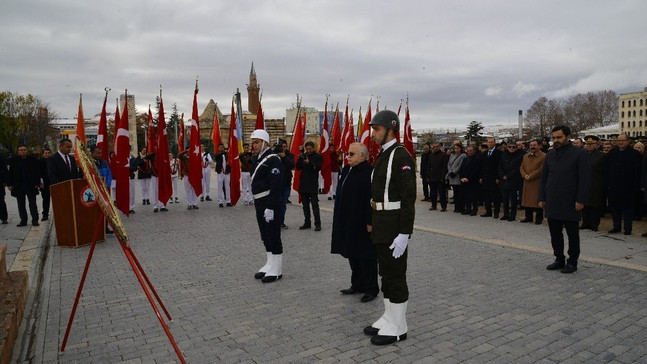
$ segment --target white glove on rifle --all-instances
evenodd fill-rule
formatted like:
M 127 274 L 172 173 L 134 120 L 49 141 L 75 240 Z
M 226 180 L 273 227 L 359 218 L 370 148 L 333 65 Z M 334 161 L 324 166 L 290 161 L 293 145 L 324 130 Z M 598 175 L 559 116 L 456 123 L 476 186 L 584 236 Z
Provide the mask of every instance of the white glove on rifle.
M 407 247 L 408 243 L 408 234 L 399 234 L 394 240 L 392 244 L 390 245 L 389 249 L 393 249 L 393 257 L 397 259 L 398 258 L 403 255 Z
M 270 209 L 265 209 L 264 211 L 264 215 L 265 221 L 269 223 L 271 221 L 274 219 L 274 211 Z

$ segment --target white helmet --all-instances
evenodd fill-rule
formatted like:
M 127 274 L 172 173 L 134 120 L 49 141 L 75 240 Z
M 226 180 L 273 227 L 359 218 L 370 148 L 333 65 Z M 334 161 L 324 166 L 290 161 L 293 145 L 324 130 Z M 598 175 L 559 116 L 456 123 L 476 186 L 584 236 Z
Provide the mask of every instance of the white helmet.
M 269 144 L 270 143 L 270 139 L 269 135 L 266 130 L 260 129 L 258 129 L 253 131 L 250 137 L 250 139 L 260 139 L 268 143 Z

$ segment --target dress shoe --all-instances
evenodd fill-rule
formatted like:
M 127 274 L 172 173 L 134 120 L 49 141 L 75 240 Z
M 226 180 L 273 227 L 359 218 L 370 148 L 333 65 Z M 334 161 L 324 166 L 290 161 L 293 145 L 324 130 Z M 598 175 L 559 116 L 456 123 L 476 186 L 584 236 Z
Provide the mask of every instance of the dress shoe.
M 492 213 L 490 213 L 486 212 L 486 213 L 479 215 L 482 217 L 492 217 Z
M 281 227 L 282 229 L 286 229 L 287 231 L 288 227 L 288 226 L 284 224 L 282 224 Z
M 625 230 L 624 235 L 630 235 L 633 233 L 630 231 L 626 231 Z
M 321 226 L 315 226 L 314 231 L 321 231 Z
M 340 292 L 344 295 L 351 295 L 357 293 L 359 293 L 359 290 L 357 290 L 352 287 L 349 288 L 340 290 Z
M 363 303 L 369 302 L 374 300 L 376 297 L 375 295 L 367 294 L 366 294 L 361 297 L 360 301 Z
M 262 279 L 265 275 L 267 273 L 263 272 L 257 272 L 256 274 L 255 272 L 254 278 L 257 279 Z
M 111 229 L 107 228 L 106 229 L 106 234 L 112 234 L 114 233 Z
M 554 262 L 546 267 L 547 270 L 554 270 L 561 269 L 565 267 L 565 263 L 564 262 L 559 260 L 555 260 Z
M 6 220 L 2 220 L 2 224 L 8 224 L 8 221 Z
M 371 326 L 368 326 L 364 328 L 363 332 L 367 335 L 371 336 L 375 336 L 378 334 L 379 330 L 378 328 L 375 328 Z
M 432 206 L 428 209 L 431 211 L 433 211 L 437 209 L 437 207 L 436 206 Z
M 32 222 L 32 226 L 40 226 L 38 222 L 37 221 L 33 221 L 35 222 Z
M 506 220 L 509 221 L 516 221 L 516 217 L 512 216 L 511 216 Z
M 154 208 L 153 212 L 156 213 L 160 210 L 158 208 Z
M 405 333 L 399 336 L 389 336 L 377 335 L 372 337 L 371 339 L 371 343 L 375 345 L 388 345 L 394 343 L 398 341 L 406 340 L 407 336 L 407 334 Z
M 477 211 L 472 211 L 470 214 L 470 216 L 476 216 L 477 215 Z
M 493 218 L 496 219 L 500 218 L 499 217 L 499 213 L 497 212 L 496 212 L 493 214 Z
M 187 210 L 190 210 L 194 207 L 192 205 L 188 205 Z
M 332 199 L 332 197 L 328 197 L 328 200 L 331 201 Z
M 17 227 L 22 227 L 27 225 L 27 223 L 25 222 L 19 222 L 21 223 L 17 224 Z
M 166 208 L 161 208 L 160 211 L 163 212 L 168 212 L 168 209 Z
M 265 275 L 265 276 L 261 278 L 262 283 L 270 283 L 278 280 L 282 278 L 282 274 L 281 274 L 277 276 L 269 276 Z
M 135 211 L 131 209 L 130 211 L 129 209 L 129 213 L 135 213 Z
M 233 206 L 232 203 L 227 203 L 226 206 L 231 207 Z
M 214 201 L 208 196 L 204 199 L 207 201 Z
M 519 221 L 522 223 L 526 223 L 531 222 L 534 220 L 525 218 Z
M 223 208 L 224 206 L 221 202 L 219 205 L 220 208 Z
M 309 228 L 311 228 L 311 225 L 309 224 L 305 224 L 301 226 L 300 225 L 299 230 L 311 229 Z
M 199 209 L 197 205 L 193 205 L 193 209 L 197 209 L 195 210 Z
M 597 232 L 598 230 L 598 228 L 596 227 L 591 227 L 591 231 Z
M 502 220 L 508 220 L 509 218 L 509 216 L 505 215 L 504 215 L 499 219 Z
M 203 202 L 204 202 L 204 197 L 200 197 L 200 201 Z
M 147 199 L 146 202 L 147 205 L 150 205 L 150 199 Z
M 577 271 L 577 266 L 569 263 L 561 269 L 561 273 L 572 273 L 576 271 Z
M 537 220 L 539 221 L 535 221 L 536 226 L 537 225 L 540 225 L 544 222 L 541 220 Z
M 466 210 L 466 211 L 461 212 L 461 215 L 470 215 L 471 213 L 471 212 Z
M 608 233 L 617 233 L 621 231 L 622 230 L 614 228 L 610 230 L 609 229 Z
M 48 219 L 48 217 L 49 216 L 46 215 L 42 216 L 41 222 L 42 221 L 47 221 Z
M 179 198 L 177 197 L 175 197 L 175 203 L 179 203 Z
M 447 211 L 446 208 L 442 208 L 441 207 L 440 212 L 446 212 Z

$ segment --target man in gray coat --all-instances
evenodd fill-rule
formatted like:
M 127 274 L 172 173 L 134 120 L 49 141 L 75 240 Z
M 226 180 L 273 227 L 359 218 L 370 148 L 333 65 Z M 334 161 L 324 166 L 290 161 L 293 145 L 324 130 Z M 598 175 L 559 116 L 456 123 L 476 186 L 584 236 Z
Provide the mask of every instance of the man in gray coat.
M 580 252 L 580 242 L 578 225 L 581 215 L 581 211 L 588 199 L 588 192 L 590 184 L 590 167 L 587 152 L 572 145 L 569 140 L 570 130 L 567 126 L 562 125 L 552 128 L 553 149 L 547 153 L 542 173 L 538 202 L 539 206 L 545 210 L 545 215 L 548 220 L 551 242 L 556 259 L 553 263 L 547 266 L 548 271 L 561 269 L 561 273 L 574 273 L 577 269 L 577 262 Z M 565 227 L 569 240 L 568 261 L 564 254 L 564 239 L 562 231 Z

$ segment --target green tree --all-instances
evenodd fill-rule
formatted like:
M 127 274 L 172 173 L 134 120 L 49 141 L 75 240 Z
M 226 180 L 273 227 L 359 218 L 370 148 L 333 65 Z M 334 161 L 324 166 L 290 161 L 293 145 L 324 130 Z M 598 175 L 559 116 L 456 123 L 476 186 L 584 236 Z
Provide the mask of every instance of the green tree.
M 478 145 L 482 144 L 486 139 L 479 134 L 484 128 L 481 122 L 476 121 L 472 121 L 467 127 L 466 134 L 465 138 L 468 140 L 468 144 L 474 142 Z
M 177 141 L 179 130 L 180 124 L 179 126 L 180 118 L 176 103 L 174 103 L 172 107 L 172 112 L 167 123 L 167 132 L 169 143 L 169 151 L 175 155 L 178 153 L 177 146 Z
M 44 146 L 56 139 L 57 131 L 49 125 L 50 120 L 57 115 L 50 112 L 40 99 L 30 94 L 24 95 L 8 91 L 0 92 L 0 145 L 10 151 L 15 151 L 18 145 L 23 143 L 29 146 Z

